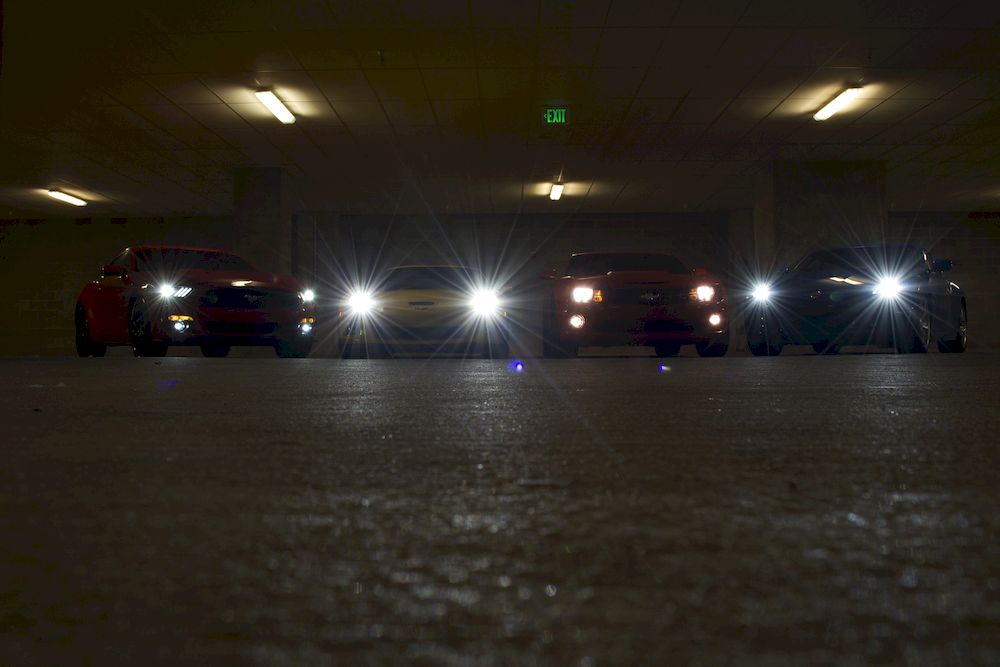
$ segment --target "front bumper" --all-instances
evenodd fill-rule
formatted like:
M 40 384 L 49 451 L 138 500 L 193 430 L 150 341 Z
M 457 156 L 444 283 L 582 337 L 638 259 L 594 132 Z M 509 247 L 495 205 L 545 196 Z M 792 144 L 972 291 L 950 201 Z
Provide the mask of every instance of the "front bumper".
M 472 348 L 482 347 L 506 338 L 506 318 L 500 317 L 442 324 L 405 326 L 380 320 L 376 318 L 342 315 L 339 325 L 340 344 L 344 346 L 363 346 L 375 344 L 400 349 L 431 352 L 448 351 L 462 351 Z
M 798 302 L 770 303 L 763 305 L 752 303 L 748 305 L 747 332 L 779 331 L 783 344 L 811 344 L 819 342 L 828 342 L 840 345 L 860 345 L 893 346 L 900 336 L 918 330 L 919 310 L 915 304 L 903 299 L 883 301 L 872 298 L 846 300 L 839 302 L 810 300 Z
M 304 309 L 269 312 L 257 310 L 223 309 L 210 309 L 186 310 L 179 308 L 162 307 L 148 315 L 152 340 L 173 345 L 200 345 L 208 343 L 224 343 L 234 345 L 272 345 L 278 341 L 286 341 L 306 338 L 311 340 L 316 324 L 316 319 L 312 313 Z
M 728 334 L 729 328 L 728 316 L 724 303 L 692 303 L 650 306 L 591 303 L 571 303 L 560 309 L 556 314 L 559 335 L 562 340 L 574 342 L 584 346 L 637 345 L 653 345 L 662 341 L 683 344 L 708 342 Z M 576 327 L 571 323 L 575 316 L 583 318 L 582 326 Z M 718 322 L 709 321 L 712 316 L 717 316 Z

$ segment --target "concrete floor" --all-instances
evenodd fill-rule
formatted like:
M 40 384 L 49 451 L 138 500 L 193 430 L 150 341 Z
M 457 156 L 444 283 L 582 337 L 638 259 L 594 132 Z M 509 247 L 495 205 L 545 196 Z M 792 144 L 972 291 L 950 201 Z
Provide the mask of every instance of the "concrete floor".
M 528 360 L 524 373 L 512 373 L 503 362 L 448 360 L 369 361 L 175 358 L 170 359 L 0 360 L 0 664 L 356 664 L 609 665 L 1000 664 L 1000 354 L 900 356 L 885 354 L 670 360 L 662 373 L 655 359 Z

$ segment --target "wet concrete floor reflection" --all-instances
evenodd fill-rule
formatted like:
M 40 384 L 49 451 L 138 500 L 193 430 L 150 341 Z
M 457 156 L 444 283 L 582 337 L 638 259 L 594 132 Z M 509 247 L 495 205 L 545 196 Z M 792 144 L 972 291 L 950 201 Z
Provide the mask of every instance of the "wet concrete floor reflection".
M 1000 656 L 1000 354 L 866 355 L 704 359 L 625 359 L 527 360 L 521 373 L 502 362 L 471 360 L 86 359 L 0 361 L 0 664 L 483 664 L 621 665 L 626 664 L 999 664 Z

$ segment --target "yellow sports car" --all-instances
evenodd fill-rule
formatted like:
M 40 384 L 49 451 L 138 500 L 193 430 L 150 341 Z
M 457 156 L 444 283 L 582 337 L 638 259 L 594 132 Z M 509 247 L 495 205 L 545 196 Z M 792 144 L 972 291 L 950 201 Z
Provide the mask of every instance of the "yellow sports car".
M 506 323 L 507 314 L 499 291 L 474 270 L 461 266 L 418 265 L 397 267 L 370 285 L 353 289 L 339 308 L 339 352 L 343 358 L 383 358 L 403 353 L 483 355 L 488 358 L 504 358 L 508 353 Z

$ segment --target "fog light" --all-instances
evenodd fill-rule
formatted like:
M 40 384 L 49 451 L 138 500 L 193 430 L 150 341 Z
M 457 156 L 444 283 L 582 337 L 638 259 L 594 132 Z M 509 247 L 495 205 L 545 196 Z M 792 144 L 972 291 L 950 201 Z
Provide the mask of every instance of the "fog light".
M 173 314 L 167 317 L 168 321 L 173 323 L 173 327 L 177 332 L 182 333 L 188 330 L 193 323 L 193 316 Z
M 709 323 L 713 326 L 717 326 L 721 323 L 722 319 L 719 314 L 711 314 L 708 319 Z
M 581 315 L 577 315 L 570 316 L 569 320 L 569 324 L 574 328 L 579 329 L 583 327 L 585 323 L 585 318 Z
M 301 334 L 308 334 L 312 332 L 314 327 L 315 318 L 307 317 L 309 318 L 303 318 L 300 320 L 299 327 Z

